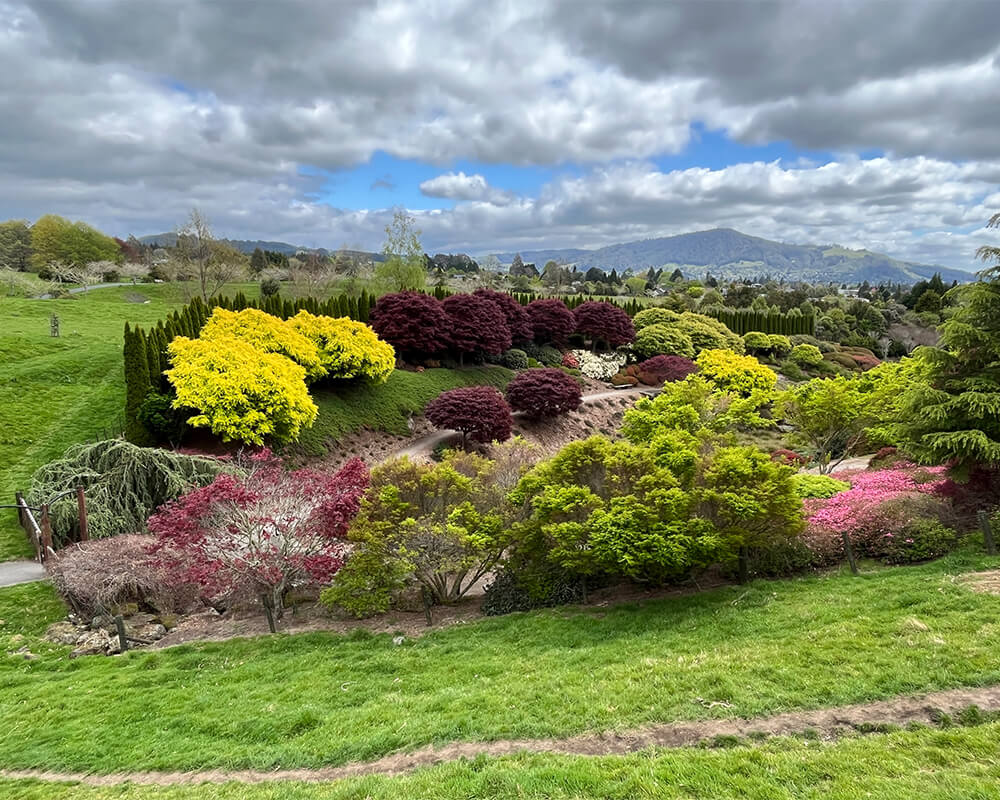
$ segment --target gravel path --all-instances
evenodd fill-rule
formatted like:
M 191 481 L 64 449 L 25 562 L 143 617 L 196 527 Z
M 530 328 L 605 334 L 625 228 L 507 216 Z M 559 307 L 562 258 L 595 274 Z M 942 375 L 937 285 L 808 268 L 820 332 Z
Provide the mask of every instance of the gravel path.
M 440 445 L 456 440 L 462 435 L 458 432 L 449 430 L 442 430 L 425 436 L 412 442 L 405 447 L 388 455 L 386 459 L 405 457 L 416 459 L 427 455 Z M 581 401 L 584 405 L 615 397 L 628 396 L 628 397 L 651 396 L 656 394 L 657 390 L 651 388 L 635 389 L 637 388 L 609 390 L 583 396 Z M 521 415 L 516 413 L 515 418 Z

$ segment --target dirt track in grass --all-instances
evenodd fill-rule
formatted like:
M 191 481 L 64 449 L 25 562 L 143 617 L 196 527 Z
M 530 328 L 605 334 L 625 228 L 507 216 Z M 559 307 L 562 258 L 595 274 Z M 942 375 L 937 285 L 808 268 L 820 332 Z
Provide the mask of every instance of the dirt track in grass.
M 258 783 L 283 781 L 326 782 L 367 775 L 394 776 L 435 764 L 480 756 L 498 757 L 524 752 L 587 756 L 622 755 L 649 748 L 675 748 L 695 745 L 721 737 L 760 737 L 808 733 L 823 739 L 832 739 L 848 734 L 884 730 L 883 726 L 903 726 L 913 723 L 931 724 L 940 721 L 941 714 L 953 715 L 973 705 L 984 711 L 1000 711 L 1000 685 L 975 689 L 956 689 L 915 696 L 903 696 L 878 702 L 787 713 L 749 720 L 726 719 L 658 724 L 630 731 L 580 735 L 563 739 L 512 740 L 488 742 L 455 742 L 387 756 L 374 761 L 311 769 L 247 770 L 212 770 L 188 772 L 145 772 L 98 775 L 53 772 L 42 770 L 0 770 L 0 776 L 11 779 L 30 778 L 52 782 L 75 782 L 96 786 L 110 786 L 127 783 L 160 786 L 225 782 Z

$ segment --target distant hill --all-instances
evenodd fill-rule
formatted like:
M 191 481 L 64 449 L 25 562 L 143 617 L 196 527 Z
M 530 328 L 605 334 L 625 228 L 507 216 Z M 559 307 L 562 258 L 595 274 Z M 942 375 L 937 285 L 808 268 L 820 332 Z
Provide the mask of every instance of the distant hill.
M 324 256 L 340 251 L 333 251 L 322 248 L 309 248 L 278 241 L 252 240 L 222 240 L 243 253 L 250 254 L 257 248 L 285 254 L 291 256 L 298 252 L 313 252 Z M 174 232 L 163 233 L 138 237 L 141 243 L 165 247 L 173 247 L 176 243 L 178 235 Z M 385 260 L 381 253 L 371 253 L 363 251 L 349 250 L 343 250 L 349 257 L 377 262 Z
M 540 268 L 548 260 L 575 265 L 581 272 L 593 267 L 608 271 L 645 270 L 651 267 L 678 268 L 689 277 L 701 277 L 708 271 L 720 278 L 744 278 L 764 275 L 779 279 L 814 282 L 859 283 L 866 280 L 874 284 L 882 282 L 913 283 L 939 273 L 946 282 L 973 280 L 972 273 L 960 269 L 901 261 L 886 255 L 864 250 L 852 250 L 835 246 L 799 245 L 781 243 L 747 235 L 731 229 L 715 229 L 670 237 L 658 238 L 613 245 L 594 250 L 582 250 L 577 248 L 525 251 L 520 253 L 524 262 L 535 262 Z M 513 260 L 515 253 L 497 253 L 497 258 L 506 265 Z

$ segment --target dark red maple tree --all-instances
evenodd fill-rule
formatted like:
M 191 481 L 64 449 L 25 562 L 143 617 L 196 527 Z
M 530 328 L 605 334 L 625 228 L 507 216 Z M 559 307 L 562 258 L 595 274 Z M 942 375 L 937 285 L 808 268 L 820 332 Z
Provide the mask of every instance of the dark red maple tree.
M 417 292 L 402 292 L 382 295 L 371 310 L 369 323 L 379 336 L 394 347 L 402 358 L 418 358 L 439 355 L 447 351 L 451 343 L 449 319 L 440 301 L 434 297 Z
M 473 294 L 488 300 L 498 307 L 505 318 L 510 331 L 513 344 L 531 341 L 534 337 L 531 321 L 525 306 L 520 303 L 508 294 L 485 288 L 478 288 Z
M 532 327 L 534 340 L 540 344 L 554 343 L 560 345 L 565 344 L 569 336 L 576 331 L 576 320 L 563 301 L 556 299 L 539 299 L 528 304 L 526 308 L 528 312 Z
M 602 341 L 614 348 L 627 344 L 635 339 L 636 332 L 632 320 L 622 309 L 611 303 L 600 301 L 586 301 L 573 310 L 576 326 L 576 332 L 595 343 Z
M 463 436 L 463 447 L 468 438 L 478 442 L 504 441 L 510 437 L 513 422 L 510 407 L 496 388 L 483 386 L 457 388 L 444 392 L 428 404 L 425 413 L 428 419 L 439 429 L 460 431 Z
M 458 354 L 461 362 L 465 354 L 480 353 L 490 355 L 498 355 L 511 347 L 511 335 L 504 316 L 496 304 L 485 298 L 472 294 L 459 293 L 443 299 L 442 306 L 448 318 L 452 350 Z
M 574 378 L 558 368 L 538 368 L 522 371 L 507 385 L 506 394 L 509 405 L 513 410 L 523 412 L 529 419 L 538 420 L 557 416 L 579 408 L 582 398 L 580 385 Z
M 669 382 L 680 381 L 697 370 L 697 365 L 690 359 L 681 356 L 671 355 L 657 355 L 638 364 L 638 378 L 644 384 L 654 386 Z

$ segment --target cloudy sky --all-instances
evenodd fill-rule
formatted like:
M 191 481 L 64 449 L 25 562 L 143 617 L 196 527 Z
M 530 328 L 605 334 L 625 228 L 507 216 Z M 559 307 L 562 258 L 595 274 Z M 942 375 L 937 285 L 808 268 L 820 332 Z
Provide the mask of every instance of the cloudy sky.
M 418 218 L 427 250 L 472 252 L 602 244 L 723 226 L 782 241 L 866 247 L 904 258 L 972 269 L 974 248 L 992 238 L 982 224 L 1000 205 L 1000 21 L 995 0 L 746 2 L 593 2 L 578 0 L 351 2 L 324 0 L 0 0 L 0 217 L 34 218 L 52 211 L 124 236 L 173 230 L 194 205 L 205 211 L 220 236 L 285 240 L 306 246 L 379 248 L 392 207 L 404 207 Z

